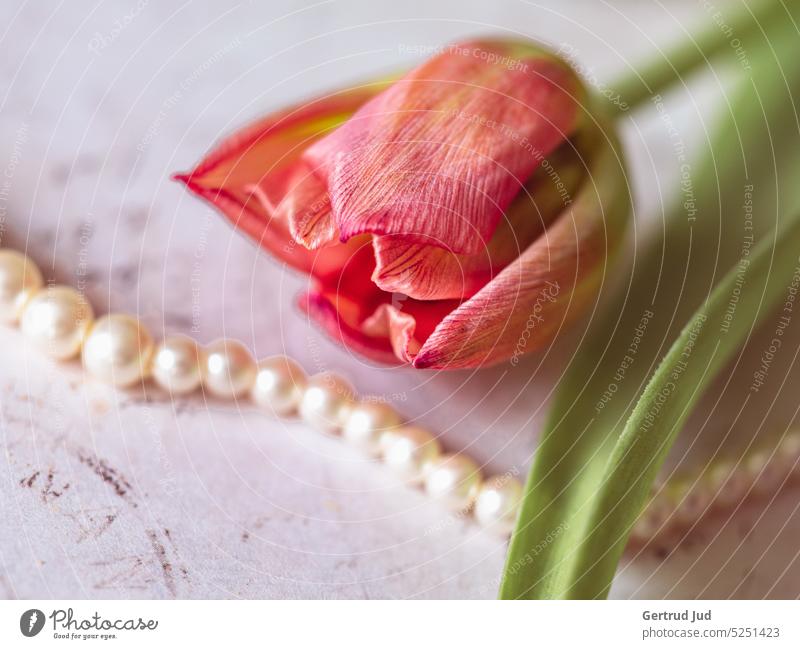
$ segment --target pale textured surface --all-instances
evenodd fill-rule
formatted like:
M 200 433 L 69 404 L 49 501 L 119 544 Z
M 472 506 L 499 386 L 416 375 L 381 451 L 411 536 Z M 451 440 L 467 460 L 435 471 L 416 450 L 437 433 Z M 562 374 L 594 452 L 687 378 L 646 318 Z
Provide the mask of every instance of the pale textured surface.
M 267 258 L 168 178 L 172 171 L 189 168 L 220 136 L 266 110 L 303 96 L 415 60 L 407 46 L 438 45 L 457 36 L 508 29 L 576 47 L 598 77 L 623 66 L 623 58 L 648 47 L 636 24 L 663 42 L 679 26 L 655 4 L 621 3 L 632 24 L 598 3 L 466 3 L 459 1 L 350 2 L 188 3 L 107 2 L 79 8 L 77 3 L 28 3 L 5 1 L 0 68 L 0 163 L 4 168 L 0 198 L 5 244 L 27 249 L 52 278 L 83 286 L 101 313 L 109 308 L 138 313 L 155 332 L 192 332 L 204 343 L 223 335 L 240 338 L 261 357 L 285 350 L 311 370 L 336 369 L 351 375 L 356 386 L 392 398 L 407 415 L 440 432 L 449 448 L 468 450 L 491 471 L 527 470 L 543 412 L 541 406 L 558 372 L 564 346 L 512 370 L 435 374 L 371 367 L 328 342 L 289 304 L 304 282 Z M 5 452 L 0 471 L 0 597 L 493 597 L 506 547 L 467 521 L 454 519 L 341 444 L 296 423 L 274 422 L 251 408 L 193 398 L 171 402 L 160 394 L 123 394 L 83 380 L 79 367 L 53 366 L 25 346 L 18 333 L 4 330 L 0 346 L 0 436 Z M 796 513 L 797 490 L 786 491 L 761 519 L 763 507 L 739 513 L 709 548 L 719 526 L 695 532 L 671 558 L 650 554 L 626 563 L 613 593 L 620 597 L 798 596 L 800 571 L 794 560 L 800 519 Z M 665 160 L 663 183 L 676 176 L 668 138 L 643 118 L 627 130 L 641 188 L 654 187 L 651 157 Z M 644 213 L 658 209 L 658 192 L 644 191 Z M 688 16 L 698 8 L 681 4 L 677 15 Z

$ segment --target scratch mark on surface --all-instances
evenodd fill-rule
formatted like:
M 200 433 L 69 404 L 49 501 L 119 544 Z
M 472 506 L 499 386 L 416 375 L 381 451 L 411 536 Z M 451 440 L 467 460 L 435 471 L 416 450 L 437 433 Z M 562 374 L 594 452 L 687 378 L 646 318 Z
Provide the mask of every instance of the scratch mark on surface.
M 104 460 L 79 450 L 78 458 L 81 463 L 93 470 L 93 472 L 112 488 L 117 495 L 125 500 L 135 508 L 139 505 L 133 498 L 132 492 L 133 488 L 129 482 L 121 473 L 111 466 Z
M 145 530 L 150 542 L 154 553 L 162 571 L 165 585 L 167 589 L 173 597 L 176 596 L 176 590 L 173 573 L 173 567 L 171 563 L 168 559 L 165 547 L 160 541 L 155 531 L 151 530 Z
M 165 537 L 169 542 L 173 549 L 177 557 L 180 558 L 180 554 L 176 544 L 172 537 L 170 530 L 168 528 L 164 528 L 163 531 Z M 184 578 L 189 579 L 189 574 L 188 570 L 182 562 L 179 566 L 179 570 Z
M 44 485 L 39 492 L 43 502 L 47 503 L 56 498 L 60 498 L 70 486 L 69 482 L 63 484 L 58 490 L 54 488 L 56 472 L 51 468 L 47 472 Z M 42 473 L 39 469 L 31 474 L 19 480 L 19 486 L 26 488 L 33 488 L 37 484 Z
M 154 580 L 150 577 L 139 576 L 145 564 L 142 558 L 138 556 L 127 556 L 93 562 L 88 565 L 95 567 L 122 567 L 109 576 L 98 581 L 94 584 L 94 588 L 102 590 L 117 589 L 146 590 Z
M 26 478 L 22 478 L 19 482 L 20 486 L 31 488 L 36 480 L 40 474 L 40 471 L 36 471 Z
M 262 529 L 264 526 L 270 519 L 268 516 L 260 515 L 254 521 L 251 528 L 245 524 L 244 529 L 241 535 L 241 542 L 248 542 L 251 537 L 251 531 L 256 532 Z
M 118 514 L 117 510 L 114 508 L 103 507 L 95 509 L 85 509 L 72 514 L 66 515 L 73 520 L 79 529 L 79 534 L 75 542 L 79 544 L 88 539 L 97 539 L 105 533 L 111 526 L 117 518 Z
M 47 476 L 46 483 L 40 494 L 43 502 L 47 503 L 54 499 L 59 498 L 71 487 L 69 482 L 64 483 L 58 490 L 54 489 L 54 479 L 55 473 L 53 469 L 50 469 Z
M 109 567 L 113 568 L 122 567 L 114 572 L 109 576 L 97 582 L 93 587 L 100 589 L 125 588 L 139 590 L 146 590 L 155 580 L 151 577 L 144 577 L 139 573 L 155 565 L 161 571 L 163 583 L 171 597 L 177 597 L 176 574 L 176 565 L 163 541 L 164 538 L 175 550 L 175 545 L 169 529 L 164 528 L 161 532 L 151 529 L 145 530 L 152 552 L 142 556 L 134 555 L 99 561 L 89 564 L 95 567 Z M 188 569 L 183 565 L 178 563 L 177 569 L 184 580 L 189 581 Z

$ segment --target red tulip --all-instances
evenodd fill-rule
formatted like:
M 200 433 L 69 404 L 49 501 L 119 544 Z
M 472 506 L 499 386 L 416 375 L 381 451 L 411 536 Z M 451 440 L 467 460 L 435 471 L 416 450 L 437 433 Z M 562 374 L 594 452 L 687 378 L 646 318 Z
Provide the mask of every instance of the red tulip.
M 543 346 L 591 300 L 604 273 L 607 257 L 620 241 L 629 210 L 627 187 L 615 137 L 574 72 L 555 56 L 528 42 L 485 40 L 453 45 L 396 81 L 369 84 L 337 92 L 269 116 L 229 137 L 190 173 L 176 177 L 215 206 L 277 258 L 312 276 L 310 291 L 300 299 L 302 307 L 330 333 L 355 350 L 384 362 L 402 361 L 421 368 L 463 368 L 511 360 Z

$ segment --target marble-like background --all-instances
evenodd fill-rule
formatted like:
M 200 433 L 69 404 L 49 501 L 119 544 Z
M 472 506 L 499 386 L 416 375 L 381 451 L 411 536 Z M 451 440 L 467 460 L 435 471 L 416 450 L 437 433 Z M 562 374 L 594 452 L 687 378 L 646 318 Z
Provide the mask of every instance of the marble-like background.
M 329 88 L 416 61 L 408 45 L 437 45 L 464 35 L 499 31 L 522 34 L 569 47 L 596 78 L 610 78 L 639 53 L 669 40 L 704 12 L 693 2 L 465 2 L 461 0 L 211 2 L 162 3 L 143 0 L 42 3 L 6 0 L 0 30 L 0 153 L 3 244 L 26 250 L 55 280 L 82 286 L 99 310 L 136 312 L 156 334 L 193 331 L 204 343 L 224 335 L 242 339 L 260 357 L 286 350 L 311 370 L 334 369 L 350 375 L 357 387 L 391 398 L 410 417 L 440 432 L 449 448 L 469 451 L 490 471 L 527 470 L 547 398 L 565 355 L 560 346 L 515 368 L 439 374 L 376 367 L 329 342 L 293 307 L 293 297 L 306 283 L 263 254 L 169 178 L 171 172 L 190 168 L 221 136 L 266 111 Z M 155 393 L 125 393 L 83 380 L 79 366 L 55 366 L 32 351 L 14 330 L 3 330 L 0 348 L 0 598 L 268 597 L 321 598 L 494 597 L 507 545 L 403 486 L 349 448 L 296 422 L 273 421 L 248 406 L 192 398 L 173 402 Z M 612 592 L 615 597 L 796 597 L 800 591 L 795 539 L 800 531 L 796 490 L 787 490 L 770 502 L 748 506 L 723 527 L 712 521 L 675 547 L 660 546 L 625 560 Z M 643 229 L 661 215 L 664 188 L 673 187 L 677 172 L 667 133 L 652 115 L 636 114 L 622 120 L 639 198 L 636 216 Z M 700 85 L 692 89 L 694 102 L 673 98 L 672 113 L 689 134 L 712 99 Z

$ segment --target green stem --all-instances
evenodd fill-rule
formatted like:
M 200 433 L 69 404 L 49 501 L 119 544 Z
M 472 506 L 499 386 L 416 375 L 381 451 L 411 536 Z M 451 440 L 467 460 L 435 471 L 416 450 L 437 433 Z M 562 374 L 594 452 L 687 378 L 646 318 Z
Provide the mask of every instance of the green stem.
M 747 36 L 766 28 L 779 17 L 787 18 L 787 11 L 781 0 L 762 0 L 758 2 L 725 5 L 725 11 L 710 10 L 703 26 L 697 33 L 687 32 L 686 37 L 666 51 L 655 52 L 645 64 L 632 67 L 606 85 L 620 96 L 615 103 L 623 112 L 636 107 L 647 99 L 664 91 L 672 84 L 682 79 L 712 58 L 727 50 L 732 58 L 739 56 L 743 66 L 747 65 L 747 49 L 743 46 Z

